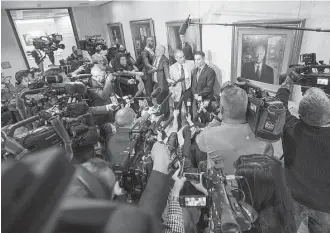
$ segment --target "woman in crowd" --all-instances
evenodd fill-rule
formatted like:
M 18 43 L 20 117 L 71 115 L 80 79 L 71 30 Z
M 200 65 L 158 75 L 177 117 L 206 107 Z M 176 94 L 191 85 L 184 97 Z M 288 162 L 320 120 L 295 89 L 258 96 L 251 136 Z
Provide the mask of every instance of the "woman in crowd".
M 246 179 L 239 180 L 239 186 L 245 194 L 245 201 L 253 207 L 258 212 L 258 217 L 252 229 L 247 232 L 252 233 L 296 233 L 297 231 L 294 219 L 294 208 L 291 196 L 285 184 L 283 169 L 279 161 L 271 157 L 253 154 L 254 155 L 245 155 L 240 157 L 235 163 L 236 173 L 237 176 L 242 176 Z

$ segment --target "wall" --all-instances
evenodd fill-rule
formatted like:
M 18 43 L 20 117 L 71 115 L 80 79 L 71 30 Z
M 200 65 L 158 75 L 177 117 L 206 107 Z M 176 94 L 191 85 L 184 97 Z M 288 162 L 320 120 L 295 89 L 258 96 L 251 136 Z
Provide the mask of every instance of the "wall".
M 96 35 L 101 35 L 104 39 L 105 35 L 106 26 L 105 22 L 102 22 L 102 18 L 100 12 L 100 8 L 98 7 L 76 7 L 72 8 L 76 26 L 77 27 L 78 35 L 80 39 L 84 39 L 86 35 L 87 36 Z
M 6 13 L 4 10 L 1 10 L 1 62 L 9 61 L 11 65 L 12 68 L 8 69 L 1 69 L 1 72 L 3 72 L 5 76 L 12 76 L 13 78 L 11 81 L 14 83 L 14 77 L 16 72 L 23 69 L 27 69 L 21 53 L 13 31 Z
M 134 20 L 150 18 L 154 19 L 156 39 L 158 44 L 167 45 L 166 29 L 165 22 L 168 21 L 185 19 L 190 13 L 193 18 L 201 18 L 204 23 L 231 23 L 246 20 L 277 19 L 307 19 L 306 23 L 306 27 L 319 28 L 330 28 L 330 16 L 328 10 L 330 6 L 330 2 L 300 2 L 296 1 L 288 2 L 261 2 L 245 1 L 235 2 L 227 1 L 223 2 L 217 1 L 158 1 L 154 2 L 148 1 L 114 1 L 100 7 L 104 23 L 117 22 L 121 22 L 123 25 L 124 34 L 128 51 L 134 51 L 129 21 Z M 215 90 L 218 90 L 220 83 L 231 80 L 231 64 L 232 42 L 232 27 L 218 26 L 207 26 L 203 25 L 202 33 L 203 49 L 207 57 L 207 62 L 213 66 L 218 76 L 218 83 Z M 330 52 L 330 33 L 304 32 L 301 53 L 307 53 L 316 52 L 318 60 L 325 60 L 328 64 Z M 109 37 L 107 34 L 106 37 L 109 43 Z

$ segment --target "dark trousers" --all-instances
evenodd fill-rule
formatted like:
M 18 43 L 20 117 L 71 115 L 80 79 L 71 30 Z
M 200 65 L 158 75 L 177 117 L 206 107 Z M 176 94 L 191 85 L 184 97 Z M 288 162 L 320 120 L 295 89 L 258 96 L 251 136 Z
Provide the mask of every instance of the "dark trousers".
M 152 92 L 153 92 L 153 88 L 154 84 L 152 78 L 152 74 L 146 74 L 146 75 L 142 77 L 144 78 L 142 78 L 144 83 L 146 95 L 148 97 L 150 97 Z
M 156 100 L 157 104 L 163 104 L 160 110 L 162 115 L 163 113 L 164 115 L 164 120 L 167 120 L 170 114 L 169 103 L 168 99 L 167 101 L 163 103 L 164 99 L 169 95 L 169 90 L 161 90 L 159 94 L 156 96 Z M 154 86 L 155 90 L 160 87 L 158 83 L 154 83 Z

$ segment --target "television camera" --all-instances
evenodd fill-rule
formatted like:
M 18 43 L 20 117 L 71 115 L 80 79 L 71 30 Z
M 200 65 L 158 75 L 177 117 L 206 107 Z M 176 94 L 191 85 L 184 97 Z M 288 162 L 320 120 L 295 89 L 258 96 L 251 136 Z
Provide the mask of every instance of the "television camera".
M 130 203 L 134 203 L 139 200 L 146 186 L 150 174 L 152 170 L 152 159 L 150 153 L 153 145 L 157 140 L 158 135 L 166 128 L 168 124 L 161 126 L 160 124 L 164 116 L 160 115 L 157 121 L 151 122 L 149 113 L 147 113 L 139 118 L 132 128 L 130 134 L 130 141 L 125 150 L 121 153 L 121 157 L 126 159 L 126 161 L 123 165 L 115 164 L 113 167 L 117 179 L 121 188 L 125 190 L 127 197 L 127 201 Z M 172 133 L 169 137 L 167 142 L 167 146 L 170 152 L 171 159 L 170 160 L 169 169 L 176 171 L 183 163 L 183 159 L 182 154 L 177 151 L 179 143 L 178 142 L 178 138 L 176 133 Z
M 44 59 L 46 59 L 45 58 L 47 54 L 52 64 L 54 65 L 55 61 L 54 55 L 54 51 L 56 51 L 59 49 L 65 49 L 65 45 L 60 43 L 63 39 L 62 35 L 56 34 L 50 34 L 52 35 L 38 37 L 33 39 L 33 45 L 35 48 L 36 49 L 45 52 L 45 56 L 44 57 L 40 59 L 36 59 L 36 57 L 34 57 L 36 60 L 38 66 Z
M 96 53 L 96 51 L 106 50 L 108 48 L 104 39 L 102 39 L 100 35 L 95 35 L 93 36 L 87 36 L 86 35 L 85 40 L 80 40 L 79 42 L 79 46 L 81 50 L 83 50 L 88 51 L 88 52 L 91 56 Z
M 201 182 L 203 186 L 208 192 L 207 196 L 184 195 L 179 197 L 179 202 L 182 207 L 191 207 L 195 206 L 200 207 L 209 207 L 209 215 L 207 219 L 211 230 L 217 230 L 214 232 L 243 232 L 251 229 L 252 225 L 257 218 L 257 213 L 252 207 L 245 202 L 244 198 L 239 200 L 241 190 L 237 188 L 237 184 L 236 179 L 244 179 L 244 177 L 238 176 L 227 176 L 223 175 L 221 170 L 218 171 L 211 169 L 205 173 L 194 173 L 198 178 L 195 182 Z M 192 177 L 193 173 L 186 174 L 183 174 L 189 181 Z
M 323 61 L 316 62 L 316 53 L 312 53 L 308 54 L 304 54 L 300 55 L 300 62 L 304 62 L 304 65 L 300 65 L 296 64 L 288 66 L 295 69 L 290 74 L 291 79 L 296 83 L 302 86 L 300 90 L 304 93 L 308 88 L 313 87 L 317 87 L 323 89 L 330 96 L 330 71 L 326 72 L 326 69 L 330 70 L 330 65 L 325 65 Z
M 2 130 L 2 139 L 6 153 L 2 155 L 4 159 L 13 158 L 18 160 L 29 153 L 52 147 L 64 147 L 71 160 L 76 150 L 82 147 L 86 148 L 88 146 L 94 147 L 98 139 L 98 135 L 93 115 L 96 113 L 84 102 L 73 102 L 67 104 L 65 107 L 55 106 L 45 111 L 41 111 L 35 116 L 23 120 Z M 25 127 L 34 122 L 34 129 L 31 129 L 26 133 L 14 136 L 16 130 L 21 127 Z
M 283 128 L 285 124 L 286 114 L 286 109 L 281 101 L 271 96 L 265 91 L 259 87 L 253 84 L 248 80 L 240 77 L 236 79 L 238 80 L 237 85 L 242 88 L 247 92 L 248 96 L 247 119 L 251 129 L 254 133 L 256 137 L 262 140 L 270 142 L 274 142 L 278 141 L 281 137 L 283 133 Z

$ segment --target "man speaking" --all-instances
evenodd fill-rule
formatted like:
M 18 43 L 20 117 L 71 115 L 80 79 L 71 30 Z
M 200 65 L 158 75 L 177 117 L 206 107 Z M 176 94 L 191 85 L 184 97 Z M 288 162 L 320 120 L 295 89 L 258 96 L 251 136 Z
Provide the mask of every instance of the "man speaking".
M 255 51 L 255 61 L 244 64 L 242 71 L 241 76 L 248 79 L 267 83 L 274 84 L 274 73 L 273 68 L 263 63 L 263 61 L 265 57 L 265 47 L 261 45 L 260 45 L 255 48 L 254 53 Z

